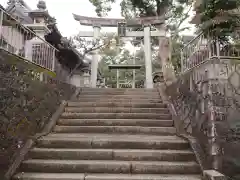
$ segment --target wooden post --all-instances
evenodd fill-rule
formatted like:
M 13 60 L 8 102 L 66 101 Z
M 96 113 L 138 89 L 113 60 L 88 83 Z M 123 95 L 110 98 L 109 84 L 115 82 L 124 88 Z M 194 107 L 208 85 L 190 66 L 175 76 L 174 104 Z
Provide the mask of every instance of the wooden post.
M 119 88 L 119 69 L 117 69 L 117 88 Z
M 133 69 L 133 77 L 132 81 L 133 79 L 132 86 L 133 90 L 135 87 L 136 76 L 135 72 L 136 74 L 135 69 Z M 135 60 L 136 56 L 135 52 L 134 52 L 133 65 L 135 65 Z M 135 49 L 134 48 L 134 50 L 135 50 Z

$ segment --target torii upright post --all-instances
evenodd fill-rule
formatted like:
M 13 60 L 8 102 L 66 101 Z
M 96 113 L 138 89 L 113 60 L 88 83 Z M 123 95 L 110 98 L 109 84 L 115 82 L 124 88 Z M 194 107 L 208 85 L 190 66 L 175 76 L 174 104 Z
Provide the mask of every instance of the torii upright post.
M 152 59 L 151 44 L 150 40 L 151 36 L 150 26 L 148 25 L 144 27 L 144 44 L 145 60 L 145 66 L 146 72 L 145 76 L 146 80 L 145 79 L 146 84 L 146 88 L 153 88 L 153 84 L 152 71 Z
M 98 67 L 99 55 L 99 50 L 95 50 L 93 53 L 93 58 L 91 64 L 91 86 L 92 88 L 96 88 L 97 80 Z M 101 29 L 100 25 L 94 25 L 93 28 L 93 36 L 95 41 L 98 41 L 100 36 L 100 29 Z

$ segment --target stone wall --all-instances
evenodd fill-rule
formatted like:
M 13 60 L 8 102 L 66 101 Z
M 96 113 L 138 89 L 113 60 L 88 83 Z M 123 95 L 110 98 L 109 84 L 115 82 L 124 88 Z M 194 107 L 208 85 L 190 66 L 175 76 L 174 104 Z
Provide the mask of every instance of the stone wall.
M 176 112 L 176 119 L 175 124 L 180 133 L 190 135 L 196 138 L 201 146 L 204 154 L 201 159 L 203 162 L 204 168 L 207 169 L 218 166 L 220 171 L 234 179 L 240 179 L 240 173 L 240 103 L 240 62 L 235 62 L 229 59 L 213 59 L 178 77 L 178 80 L 172 84 L 167 86 L 165 92 Z
M 42 129 L 59 106 L 62 100 L 68 100 L 75 91 L 75 87 L 57 81 L 50 77 L 44 78 L 44 82 L 39 80 L 42 79 L 40 73 L 44 70 L 40 67 L 29 63 L 21 59 L 9 54 L 5 50 L 0 50 L 0 123 L 0 133 L 1 137 L 0 142 L 0 168 L 0 177 L 3 175 L 19 150 L 23 145 L 25 141 L 30 135 L 34 135 L 42 130 Z

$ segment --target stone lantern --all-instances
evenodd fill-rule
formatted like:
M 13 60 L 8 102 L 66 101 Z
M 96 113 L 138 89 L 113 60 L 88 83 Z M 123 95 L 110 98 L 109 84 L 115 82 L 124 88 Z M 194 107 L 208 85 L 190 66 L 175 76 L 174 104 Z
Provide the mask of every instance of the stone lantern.
M 51 17 L 46 9 L 46 5 L 45 1 L 40 0 L 37 5 L 37 7 L 38 9 L 28 12 L 30 18 L 31 17 L 33 20 L 33 24 L 28 24 L 26 25 L 35 31 L 38 36 L 43 37 L 47 33 L 51 31 L 47 28 L 46 20 L 51 18 Z
M 83 87 L 90 87 L 90 73 L 88 72 L 84 72 L 83 77 L 84 82 L 83 83 Z

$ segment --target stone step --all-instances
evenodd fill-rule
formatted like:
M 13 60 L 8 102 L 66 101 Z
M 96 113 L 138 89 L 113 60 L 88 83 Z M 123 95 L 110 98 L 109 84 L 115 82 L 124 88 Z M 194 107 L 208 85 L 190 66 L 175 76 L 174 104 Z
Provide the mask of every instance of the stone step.
M 127 101 L 123 102 L 108 102 L 110 101 L 102 102 L 89 102 L 73 101 L 69 101 L 68 103 L 68 107 L 125 107 L 142 108 L 165 108 L 167 107 L 166 104 L 160 103 L 142 102 L 131 102 Z
M 182 174 L 175 175 L 177 174 L 169 175 L 164 174 L 160 175 L 150 174 L 146 175 L 140 174 L 142 175 L 132 174 L 91 174 L 71 173 L 20 173 L 16 175 L 15 175 L 13 179 L 14 180 L 20 180 L 18 179 L 25 180 L 201 180 L 201 176 L 195 175 L 180 175 Z
M 195 162 L 173 162 L 159 161 L 161 162 L 153 161 L 125 161 L 103 160 L 48 160 L 31 159 L 23 161 L 23 162 L 20 168 L 22 171 L 33 172 L 59 173 L 122 173 L 145 174 L 191 174 L 200 173 L 200 169 L 199 165 Z
M 145 134 L 167 135 L 172 135 L 176 134 L 176 129 L 173 127 L 150 127 L 132 126 L 55 126 L 53 132 L 59 133 L 106 133 L 111 134 L 109 133 L 134 134 Z M 67 137 L 68 134 L 66 134 Z
M 55 134 L 52 133 L 47 136 L 38 139 L 37 143 L 37 147 L 48 148 L 98 148 L 102 149 L 106 148 L 107 149 L 163 149 L 182 150 L 189 149 L 189 144 L 187 141 L 176 136 L 163 136 L 165 137 L 150 135 L 128 135 L 112 134 L 108 135 L 98 134 L 68 134 L 68 135 L 59 133 Z
M 81 92 L 157 92 L 159 91 L 155 88 L 150 89 L 140 88 L 133 89 L 131 88 L 83 88 L 82 87 Z
M 142 91 L 83 91 L 78 95 L 134 95 L 132 96 L 137 95 L 137 96 L 140 95 L 152 95 L 160 97 L 159 94 L 160 93 L 156 91 L 154 92 L 144 91 L 146 92 Z
M 92 98 L 97 99 L 101 98 L 110 99 L 144 99 L 142 100 L 147 99 L 154 99 L 161 100 L 160 96 L 158 95 L 160 94 L 138 94 L 135 93 L 131 94 L 122 94 L 118 95 L 114 94 L 101 94 L 91 95 L 85 94 L 81 94 L 77 97 L 80 99 L 85 98 Z
M 57 123 L 58 125 L 73 126 L 135 126 L 135 125 L 139 126 L 152 127 L 150 126 L 157 127 L 172 127 L 174 123 L 173 124 L 173 120 L 163 120 L 145 119 L 59 119 Z
M 95 139 L 102 138 L 114 139 L 116 138 L 121 139 L 121 138 L 125 139 L 128 138 L 134 140 L 142 139 L 146 140 L 144 139 L 150 140 L 148 139 L 159 140 L 163 140 L 161 139 L 170 140 L 174 140 L 185 141 L 184 139 L 179 137 L 175 135 L 164 136 L 154 135 L 147 135 L 139 134 L 135 135 L 127 134 L 110 134 L 104 133 L 106 134 L 100 133 L 70 133 L 69 132 L 68 137 L 77 138 L 81 137 L 86 138 L 86 137 Z M 66 133 L 53 133 L 53 132 L 44 137 L 62 137 L 66 136 Z
M 134 108 L 116 107 L 82 107 L 66 107 L 65 110 L 65 112 L 69 112 L 86 113 L 169 113 L 169 112 L 167 108 Z
M 138 103 L 138 104 L 145 103 L 162 103 L 162 100 L 158 98 L 148 98 L 144 99 L 130 98 L 96 98 L 86 97 L 80 98 L 80 97 L 75 101 L 86 102 L 104 102 L 121 103 L 119 104 L 124 103 L 135 103 L 133 104 Z
M 64 112 L 61 116 L 61 118 L 66 118 L 71 119 L 69 118 L 76 119 L 94 119 L 98 118 L 105 119 L 162 119 L 166 120 L 171 119 L 171 115 L 169 114 L 151 113 L 76 113 Z
M 188 141 L 177 136 L 173 121 L 166 104 L 164 104 L 160 97 L 157 89 L 115 89 L 83 88 L 79 96 L 74 100 L 69 102 L 53 130 L 51 133 L 45 136 L 38 138 L 34 148 L 30 150 L 20 167 L 18 172 L 23 172 L 14 176 L 14 180 L 20 179 L 25 180 L 128 180 L 200 180 L 200 168 L 196 161 L 195 155 L 192 151 Z
M 48 159 L 71 160 L 113 160 L 136 161 L 194 161 L 195 157 L 194 153 L 189 150 L 153 150 L 131 149 L 63 149 L 55 148 L 57 149 L 49 148 L 35 148 L 30 151 L 29 157 L 32 159 Z

